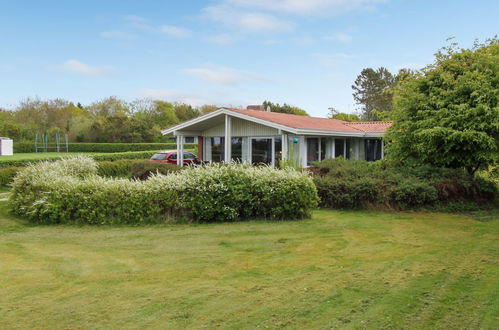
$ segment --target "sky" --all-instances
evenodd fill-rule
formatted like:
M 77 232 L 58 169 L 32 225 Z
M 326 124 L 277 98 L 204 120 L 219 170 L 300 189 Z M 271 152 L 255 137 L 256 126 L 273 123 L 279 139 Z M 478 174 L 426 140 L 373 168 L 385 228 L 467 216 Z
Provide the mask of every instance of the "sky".
M 37 97 L 43 99 L 61 98 L 86 105 L 109 96 L 115 96 L 130 101 L 139 98 L 149 98 L 190 103 L 195 106 L 210 104 L 235 107 L 261 103 L 265 100 L 297 106 L 306 110 L 313 116 L 325 117 L 329 107 L 351 113 L 357 110 L 350 86 L 363 68 L 383 66 L 394 72 L 402 68 L 419 69 L 432 62 L 434 53 L 449 43 L 446 39 L 451 37 L 463 47 L 470 47 L 475 39 L 484 40 L 499 33 L 499 1 L 427 0 L 193 0 L 162 1 L 142 0 L 57 1 L 0 0 L 0 107 L 13 108 L 23 99 Z

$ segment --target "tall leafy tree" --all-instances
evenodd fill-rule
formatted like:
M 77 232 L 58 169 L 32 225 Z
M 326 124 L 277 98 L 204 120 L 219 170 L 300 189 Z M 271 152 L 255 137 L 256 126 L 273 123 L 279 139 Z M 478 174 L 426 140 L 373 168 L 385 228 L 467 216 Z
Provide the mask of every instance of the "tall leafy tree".
M 392 104 L 393 88 L 396 82 L 396 77 L 385 68 L 381 67 L 377 69 L 367 68 L 363 69 L 356 79 L 352 87 L 353 91 L 353 96 L 356 102 L 360 106 L 361 118 L 364 120 L 380 120 L 379 112 L 390 112 L 392 108 Z
M 496 37 L 483 44 L 476 44 L 472 49 L 457 49 L 451 46 L 443 49 L 436 54 L 435 62 L 415 75 L 407 78 L 397 87 L 394 100 L 395 116 L 395 123 L 390 130 L 388 137 L 391 142 L 388 147 L 390 156 L 405 160 L 409 159 L 440 166 L 459 168 L 466 168 L 470 174 L 482 167 L 498 163 L 499 153 L 499 41 Z

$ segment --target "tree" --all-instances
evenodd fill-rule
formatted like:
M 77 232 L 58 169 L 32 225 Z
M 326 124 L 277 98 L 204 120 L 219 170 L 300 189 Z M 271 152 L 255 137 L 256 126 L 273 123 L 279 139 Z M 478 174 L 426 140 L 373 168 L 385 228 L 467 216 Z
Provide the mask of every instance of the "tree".
M 183 103 L 174 103 L 174 108 L 176 115 L 180 122 L 183 122 L 197 117 L 200 115 L 200 111 L 198 109 L 194 108 L 190 105 Z
M 360 121 L 359 115 L 340 112 L 336 109 L 332 107 L 329 110 L 328 118 L 331 119 L 335 119 L 350 122 L 356 122 Z
M 290 114 L 305 116 L 309 116 L 309 114 L 304 110 L 298 107 L 296 107 L 289 105 L 285 103 L 281 106 L 279 103 L 275 103 L 275 104 L 269 101 L 265 101 L 263 102 L 263 106 L 266 110 L 268 106 L 269 107 L 271 112 L 285 113 Z
M 497 164 L 499 151 L 499 40 L 495 37 L 483 44 L 475 44 L 474 48 L 458 50 L 452 46 L 443 49 L 436 54 L 435 62 L 413 76 L 407 78 L 397 87 L 394 99 L 395 121 L 387 137 L 391 142 L 388 146 L 388 153 L 393 157 L 404 160 L 410 159 L 439 166 L 458 168 L 466 168 L 471 175 L 479 168 L 492 164 Z
M 207 105 L 202 105 L 199 109 L 200 113 L 204 115 L 205 114 L 212 112 L 218 109 L 219 109 L 219 107 L 215 105 L 211 105 L 205 104 Z
M 378 120 L 379 112 L 389 112 L 392 108 L 392 96 L 393 87 L 396 82 L 396 77 L 383 67 L 381 67 L 376 70 L 369 68 L 363 69 L 356 79 L 352 88 L 354 91 L 353 96 L 358 105 L 360 105 L 361 116 L 363 120 Z

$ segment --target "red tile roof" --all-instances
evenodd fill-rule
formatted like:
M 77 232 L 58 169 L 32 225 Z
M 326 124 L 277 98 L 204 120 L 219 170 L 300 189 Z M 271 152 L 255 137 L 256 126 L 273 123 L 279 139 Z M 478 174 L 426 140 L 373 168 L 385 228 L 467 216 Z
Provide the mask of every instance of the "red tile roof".
M 392 122 L 346 122 L 340 120 L 305 116 L 296 115 L 272 112 L 230 108 L 224 108 L 229 110 L 260 119 L 293 128 L 304 129 L 329 130 L 334 131 L 376 133 L 381 133 L 385 132 L 387 128 L 391 126 Z

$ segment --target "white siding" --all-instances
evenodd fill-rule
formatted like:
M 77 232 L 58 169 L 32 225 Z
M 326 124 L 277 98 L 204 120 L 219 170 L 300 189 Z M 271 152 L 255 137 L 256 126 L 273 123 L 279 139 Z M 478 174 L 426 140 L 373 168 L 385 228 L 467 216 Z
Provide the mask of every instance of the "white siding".
M 279 134 L 277 129 L 266 126 L 248 121 L 237 118 L 232 118 L 232 131 L 231 135 L 235 137 L 260 136 L 273 136 Z M 223 123 L 216 126 L 210 128 L 202 132 L 202 136 L 224 136 L 225 130 L 224 132 L 225 126 Z

